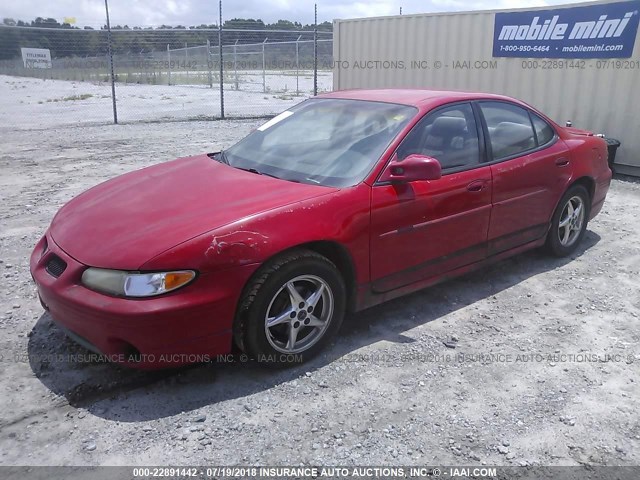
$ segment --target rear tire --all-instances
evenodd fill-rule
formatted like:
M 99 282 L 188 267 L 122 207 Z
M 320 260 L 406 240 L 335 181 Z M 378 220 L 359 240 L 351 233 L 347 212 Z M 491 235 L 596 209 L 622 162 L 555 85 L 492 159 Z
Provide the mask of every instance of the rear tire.
M 346 290 L 343 278 L 333 263 L 323 256 L 315 252 L 301 249 L 290 252 L 267 263 L 257 272 L 249 283 L 242 298 L 234 329 L 234 337 L 239 347 L 253 359 L 268 366 L 285 366 L 305 362 L 317 354 L 339 330 L 344 317 L 346 305 Z
M 581 185 L 576 185 L 569 188 L 562 197 L 554 213 L 545 246 L 548 252 L 558 257 L 566 257 L 574 252 L 584 236 L 588 221 L 590 210 L 590 197 L 585 187 Z

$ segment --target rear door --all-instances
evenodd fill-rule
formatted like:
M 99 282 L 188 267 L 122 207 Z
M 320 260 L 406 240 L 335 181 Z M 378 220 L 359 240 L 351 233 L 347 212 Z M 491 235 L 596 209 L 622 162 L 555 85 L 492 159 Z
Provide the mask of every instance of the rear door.
M 480 101 L 478 105 L 482 115 L 487 143 L 487 149 L 493 182 L 492 210 L 488 236 L 489 255 L 496 254 L 541 238 L 546 235 L 550 219 L 570 173 L 568 148 L 558 136 L 552 126 L 534 112 L 512 103 L 500 101 Z
M 399 146 L 396 155 L 401 160 L 412 154 L 427 155 L 438 159 L 442 167 L 442 179 L 431 181 L 421 181 L 398 185 L 376 183 L 372 189 L 371 228 L 371 269 L 374 292 L 384 292 L 435 276 L 482 259 L 486 256 L 486 245 L 491 206 L 491 167 L 481 163 L 483 150 L 479 135 L 479 122 L 470 103 L 466 102 L 446 106 L 426 115 L 412 130 Z

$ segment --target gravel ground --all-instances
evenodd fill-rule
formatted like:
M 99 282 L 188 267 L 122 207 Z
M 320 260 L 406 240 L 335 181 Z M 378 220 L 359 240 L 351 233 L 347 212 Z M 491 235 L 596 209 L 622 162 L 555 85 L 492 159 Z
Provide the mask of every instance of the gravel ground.
M 149 373 L 125 370 L 105 363 L 65 362 L 69 355 L 87 353 L 64 337 L 40 306 L 28 270 L 28 255 L 58 208 L 82 190 L 118 174 L 172 158 L 227 146 L 257 126 L 255 121 L 226 121 L 67 128 L 17 132 L 0 126 L 0 280 L 0 465 L 286 464 L 337 464 L 638 465 L 640 461 L 639 385 L 640 231 L 637 214 L 640 201 L 640 183 L 614 179 L 604 210 L 591 224 L 579 252 L 567 260 L 552 259 L 539 252 L 529 252 L 467 276 L 352 316 L 331 348 L 309 364 L 282 371 L 269 371 L 252 364 L 208 364 L 179 370 Z
M 46 129 L 57 127 L 111 123 L 112 117 L 111 84 L 75 81 L 47 80 L 0 75 L 0 124 L 12 125 L 12 129 Z M 118 118 L 120 123 L 166 121 L 213 118 L 220 115 L 219 89 L 202 86 L 167 85 L 150 85 L 118 83 L 116 87 Z M 306 72 L 299 79 L 300 95 L 295 95 L 295 77 L 285 71 L 280 74 L 272 73 L 267 76 L 268 93 L 262 93 L 262 74 L 256 79 L 256 72 L 241 75 L 240 91 L 231 90 L 225 85 L 225 112 L 228 117 L 238 117 L 274 115 L 312 95 L 313 89 L 313 77 Z M 318 87 L 320 92 L 331 90 L 332 76 L 331 72 L 319 72 Z

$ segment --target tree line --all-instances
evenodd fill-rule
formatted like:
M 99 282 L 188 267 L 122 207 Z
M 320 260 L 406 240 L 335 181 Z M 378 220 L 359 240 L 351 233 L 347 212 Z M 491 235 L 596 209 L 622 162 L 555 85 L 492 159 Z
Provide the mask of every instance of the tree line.
M 108 52 L 106 25 L 97 29 L 87 26 L 79 27 L 59 22 L 55 19 L 38 17 L 30 22 L 4 18 L 0 30 L 0 60 L 14 59 L 20 56 L 20 48 L 25 47 L 50 49 L 52 58 L 102 56 Z M 112 49 L 115 54 L 143 55 L 159 50 L 181 48 L 186 46 L 205 45 L 208 41 L 214 46 L 218 44 L 218 33 L 210 30 L 219 28 L 217 24 L 203 24 L 195 26 L 175 26 L 145 27 L 112 25 Z M 269 42 L 292 41 L 302 35 L 302 40 L 310 40 L 315 26 L 287 20 L 279 20 L 273 23 L 265 23 L 259 19 L 248 19 L 234 18 L 223 23 L 223 29 L 257 30 L 244 32 L 228 31 L 223 32 L 223 45 Z M 332 32 L 332 22 L 323 22 L 317 26 L 319 32 Z M 330 37 L 326 35 L 318 35 L 321 39 Z M 268 30 L 280 30 L 283 32 L 268 32 Z

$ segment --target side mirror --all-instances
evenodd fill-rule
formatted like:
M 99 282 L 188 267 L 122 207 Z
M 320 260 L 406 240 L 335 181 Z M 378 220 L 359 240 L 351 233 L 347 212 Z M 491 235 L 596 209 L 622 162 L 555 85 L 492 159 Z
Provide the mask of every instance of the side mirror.
M 396 156 L 387 166 L 380 177 L 381 182 L 402 183 L 406 183 L 415 181 L 436 180 L 441 178 L 441 165 L 437 159 L 427 156 L 416 154 L 411 154 L 401 161 L 398 161 Z

